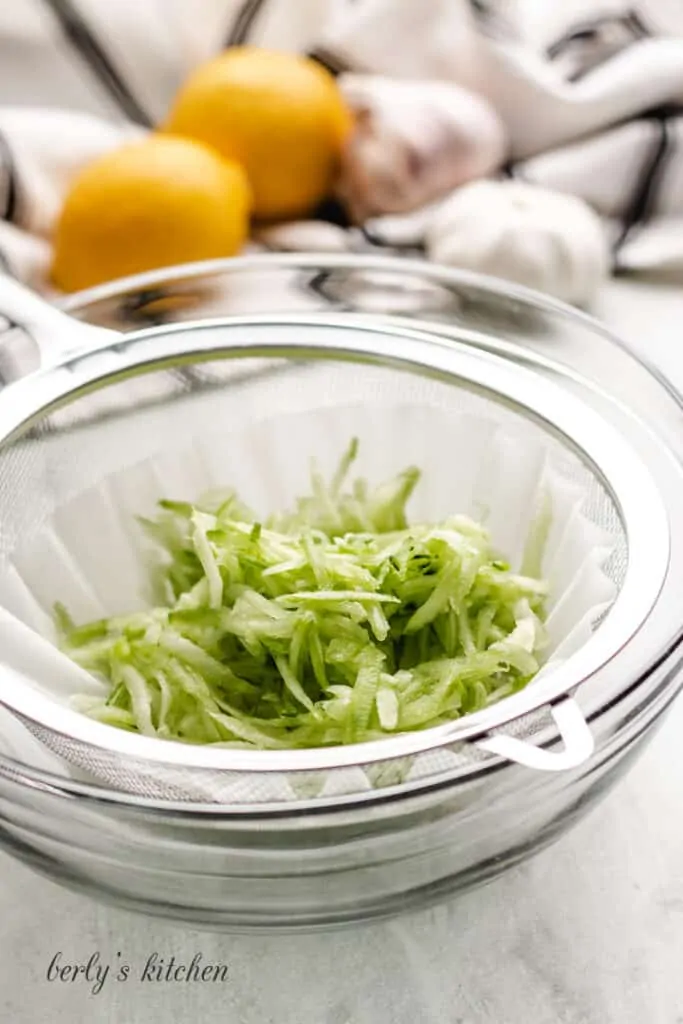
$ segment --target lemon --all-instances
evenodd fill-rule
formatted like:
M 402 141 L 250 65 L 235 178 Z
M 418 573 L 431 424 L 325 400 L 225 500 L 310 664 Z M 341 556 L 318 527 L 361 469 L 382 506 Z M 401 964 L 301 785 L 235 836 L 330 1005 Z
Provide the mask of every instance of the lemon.
M 142 140 L 127 144 L 91 162 L 73 181 L 57 223 L 54 238 L 52 280 L 57 287 L 68 293 L 119 277 L 184 262 L 230 256 L 238 252 L 248 237 L 251 193 L 244 170 L 198 142 L 166 135 L 151 135 Z
M 282 220 L 306 215 L 330 192 L 345 137 L 351 126 L 351 119 L 333 76 L 313 60 L 301 56 L 253 47 L 235 47 L 201 66 L 191 75 L 177 96 L 165 126 L 172 133 L 196 139 L 212 147 L 223 156 L 240 162 L 245 168 L 253 191 L 255 216 L 262 220 Z

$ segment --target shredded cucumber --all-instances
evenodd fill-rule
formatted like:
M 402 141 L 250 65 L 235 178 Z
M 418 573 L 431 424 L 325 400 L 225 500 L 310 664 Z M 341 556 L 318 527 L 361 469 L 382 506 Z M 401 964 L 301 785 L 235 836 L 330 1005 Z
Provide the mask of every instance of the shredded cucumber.
M 76 626 L 62 606 L 55 610 L 63 650 L 80 665 L 111 684 L 107 700 L 75 697 L 75 705 L 85 714 L 117 728 L 190 743 L 269 749 L 284 749 L 355 743 L 440 724 L 480 709 L 523 688 L 538 671 L 546 638 L 543 622 L 547 584 L 539 577 L 515 572 L 493 551 L 488 531 L 479 523 L 458 514 L 439 524 L 407 524 L 406 505 L 421 476 L 413 467 L 373 490 L 364 479 L 346 483 L 359 446 L 353 440 L 328 484 L 314 465 L 310 495 L 299 499 L 294 510 L 261 523 L 232 492 L 213 494 L 196 503 L 162 500 L 156 519 L 141 521 L 161 556 L 158 578 L 160 605 L 148 611 Z

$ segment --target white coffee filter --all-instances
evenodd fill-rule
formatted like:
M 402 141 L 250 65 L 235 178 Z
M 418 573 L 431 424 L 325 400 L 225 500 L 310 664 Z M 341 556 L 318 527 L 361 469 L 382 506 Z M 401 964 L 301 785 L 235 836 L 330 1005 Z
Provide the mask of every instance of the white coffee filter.
M 159 498 L 193 500 L 212 488 L 231 487 L 259 514 L 266 515 L 292 506 L 296 497 L 308 493 L 311 456 L 330 475 L 352 436 L 360 440 L 359 456 L 352 473 L 377 483 L 414 464 L 424 473 L 408 507 L 411 521 L 436 521 L 460 512 L 486 522 L 498 551 L 520 569 L 533 521 L 543 510 L 550 510 L 551 524 L 543 556 L 543 573 L 550 586 L 547 624 L 549 644 L 544 672 L 582 646 L 616 595 L 616 587 L 603 568 L 615 548 L 616 538 L 586 517 L 587 492 L 578 475 L 563 472 L 556 453 L 551 458 L 541 430 L 512 426 L 500 416 L 430 407 L 418 400 L 386 404 L 379 398 L 371 403 L 360 402 L 261 417 L 241 430 L 222 428 L 218 419 L 197 424 L 196 436 L 109 474 L 54 509 L 38 532 L 19 543 L 0 573 L 0 659 L 3 687 L 20 678 L 56 703 L 68 704 L 74 694 L 102 687 L 56 650 L 52 608 L 60 601 L 78 623 L 150 606 L 147 570 L 150 543 L 135 518 L 154 515 Z M 398 766 L 388 764 L 370 768 L 339 769 L 314 779 L 296 774 L 205 772 L 197 778 L 191 770 L 150 765 L 148 772 L 136 766 L 138 792 L 178 799 L 218 802 L 268 802 L 355 792 L 391 783 Z M 485 755 L 468 743 L 455 750 L 440 750 L 417 756 L 401 767 L 403 780 L 444 772 Z M 0 718 L 0 750 L 35 764 L 34 738 L 6 712 Z M 51 748 L 109 784 L 124 785 L 120 780 L 101 776 L 96 761 L 85 760 L 54 736 Z M 541 711 L 506 731 L 530 736 L 546 720 Z

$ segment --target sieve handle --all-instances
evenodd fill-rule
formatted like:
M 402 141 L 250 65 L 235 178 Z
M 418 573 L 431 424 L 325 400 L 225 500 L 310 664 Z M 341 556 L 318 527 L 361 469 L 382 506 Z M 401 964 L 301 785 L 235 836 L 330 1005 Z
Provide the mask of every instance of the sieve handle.
M 2 383 L 7 384 L 37 369 L 58 361 L 71 351 L 83 348 L 101 341 L 105 335 L 111 339 L 115 332 L 85 324 L 69 316 L 6 273 L 0 273 L 0 316 L 8 320 L 11 328 L 18 328 L 28 336 L 29 344 L 17 345 L 12 338 L 14 331 L 0 332 L 0 354 L 2 358 Z
M 563 750 L 556 752 L 539 747 L 527 741 L 504 735 L 493 735 L 475 743 L 479 748 L 524 766 L 542 771 L 563 771 L 577 767 L 586 762 L 595 750 L 595 741 L 583 714 L 574 698 L 566 697 L 550 706 L 550 712 L 559 730 L 564 746 Z

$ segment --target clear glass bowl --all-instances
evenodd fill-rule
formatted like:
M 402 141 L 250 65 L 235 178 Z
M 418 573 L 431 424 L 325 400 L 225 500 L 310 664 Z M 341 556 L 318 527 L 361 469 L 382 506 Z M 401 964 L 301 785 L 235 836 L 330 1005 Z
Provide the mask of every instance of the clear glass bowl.
M 681 539 L 674 531 L 671 570 L 657 607 L 626 651 L 581 687 L 577 697 L 595 738 L 595 753 L 579 767 L 559 772 L 534 771 L 499 759 L 405 790 L 393 788 L 289 808 L 177 804 L 145 799 L 70 780 L 32 764 L 0 756 L 0 842 L 24 862 L 64 884 L 135 910 L 228 930 L 291 930 L 343 926 L 421 907 L 485 881 L 548 844 L 572 825 L 630 766 L 681 687 L 683 619 L 676 584 L 683 566 Z M 418 263 L 377 258 L 260 256 L 171 269 L 108 285 L 68 299 L 63 308 L 84 321 L 124 331 L 173 322 L 282 313 L 347 321 L 410 324 L 535 369 L 539 384 L 552 379 L 594 406 L 646 454 L 654 438 L 665 455 L 651 463 L 673 523 L 683 521 L 682 453 L 683 402 L 672 387 L 599 324 L 580 313 L 519 288 Z M 25 343 L 15 349 L 12 373 L 29 370 L 35 353 Z

